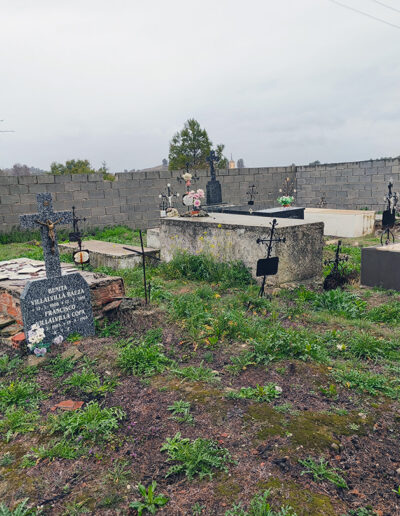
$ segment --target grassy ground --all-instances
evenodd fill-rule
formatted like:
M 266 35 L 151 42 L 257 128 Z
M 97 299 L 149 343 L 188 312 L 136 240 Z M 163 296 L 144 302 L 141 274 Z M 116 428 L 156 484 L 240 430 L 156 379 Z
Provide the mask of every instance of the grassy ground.
M 95 337 L 54 346 L 45 364 L 29 368 L 25 360 L 4 347 L 0 355 L 0 497 L 7 508 L 19 506 L 27 498 L 26 507 L 40 507 L 44 514 L 136 514 L 142 509 L 144 514 L 187 515 L 257 516 L 312 515 L 385 516 L 400 514 L 400 457 L 398 453 L 400 380 L 400 296 L 397 292 L 360 288 L 356 281 L 343 291 L 320 292 L 302 288 L 276 291 L 271 298 L 260 299 L 247 271 L 239 264 L 217 264 L 207 257 L 181 255 L 169 264 L 149 270 L 153 303 L 117 320 L 102 322 Z M 130 297 L 143 297 L 141 269 L 120 271 Z M 36 246 L 19 243 L 1 247 L 2 259 L 39 251 Z M 346 240 L 344 250 L 350 257 L 349 270 L 360 271 L 360 248 Z M 75 412 L 51 411 L 51 407 L 65 399 L 82 400 L 85 405 Z M 61 359 L 61 351 L 77 347 L 83 354 L 78 358 Z M 334 246 L 326 246 L 325 257 L 332 258 Z

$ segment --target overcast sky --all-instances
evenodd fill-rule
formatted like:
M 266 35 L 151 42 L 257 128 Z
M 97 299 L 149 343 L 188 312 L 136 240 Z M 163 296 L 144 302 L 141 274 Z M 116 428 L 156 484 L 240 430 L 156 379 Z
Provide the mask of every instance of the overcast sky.
M 111 171 L 156 166 L 168 155 L 169 140 L 188 118 L 194 117 L 205 127 L 214 144 L 224 143 L 226 156 L 244 160 L 246 166 L 301 165 L 316 160 L 323 162 L 360 160 L 400 154 L 400 31 L 325 0 L 1 0 L 0 65 L 0 130 L 13 129 L 15 133 L 0 133 L 0 168 L 9 167 L 17 162 L 48 169 L 52 161 L 64 162 L 69 159 L 88 159 L 97 169 L 105 159 Z M 400 26 L 400 13 L 389 9 L 372 0 L 339 0 L 347 5 Z M 386 4 L 400 10 L 400 0 L 381 0 Z

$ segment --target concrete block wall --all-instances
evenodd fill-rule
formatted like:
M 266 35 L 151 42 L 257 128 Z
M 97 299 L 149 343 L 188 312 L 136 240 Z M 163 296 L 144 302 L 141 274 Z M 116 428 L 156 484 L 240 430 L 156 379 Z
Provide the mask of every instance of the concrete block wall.
M 168 182 L 182 195 L 185 191 L 185 184 L 177 182 L 178 172 L 164 171 L 117 173 L 114 181 L 104 180 L 101 174 L 55 176 L 51 175 L 27 176 L 0 176 L 0 232 L 6 232 L 19 225 L 19 215 L 37 212 L 36 193 L 51 191 L 55 210 L 66 210 L 75 205 L 78 216 L 87 218 L 86 227 L 102 227 L 119 224 L 142 229 L 159 225 L 159 194 L 164 191 Z M 380 211 L 384 207 L 383 198 L 387 191 L 387 183 L 390 177 L 394 178 L 395 190 L 400 190 L 400 159 L 391 159 L 346 163 L 338 163 L 314 166 L 226 169 L 217 171 L 217 178 L 221 182 L 223 202 L 231 204 L 244 204 L 248 201 L 246 193 L 250 185 L 255 184 L 258 192 L 254 206 L 273 207 L 286 178 L 290 178 L 297 188 L 296 205 L 308 207 L 317 207 L 323 196 L 327 208 L 348 209 L 366 208 Z M 193 188 L 205 188 L 210 175 L 207 170 L 198 170 L 199 181 L 193 184 Z M 183 208 L 180 199 L 177 205 Z
M 19 215 L 37 212 L 36 194 L 42 192 L 52 192 L 54 210 L 67 210 L 75 206 L 78 216 L 87 218 L 86 226 L 90 228 L 124 224 L 130 227 L 144 229 L 159 225 L 159 194 L 164 191 L 168 182 L 172 185 L 173 189 L 183 195 L 186 190 L 185 184 L 177 182 L 178 172 L 162 171 L 117 173 L 114 181 L 103 180 L 102 174 L 76 175 L 64 175 L 12 176 L 0 177 L 0 232 L 6 232 L 19 225 Z M 256 204 L 273 206 L 286 177 L 295 178 L 294 167 L 281 167 L 277 168 L 263 168 L 220 170 L 217 175 L 222 185 L 223 203 L 247 203 L 246 193 L 250 184 L 255 184 L 259 193 Z M 206 189 L 206 184 L 209 179 L 209 171 L 200 169 L 197 173 L 199 180 L 192 187 Z M 176 202 L 179 208 L 183 207 L 179 198 Z
M 296 204 L 307 207 L 317 207 L 323 197 L 326 203 L 324 207 L 338 209 L 358 209 L 366 207 L 371 210 L 381 211 L 384 206 L 384 197 L 387 192 L 387 185 L 389 178 L 393 178 L 395 191 L 400 190 L 400 159 L 390 159 L 388 160 L 375 160 L 347 163 L 337 163 L 312 166 L 296 167 L 297 191 Z

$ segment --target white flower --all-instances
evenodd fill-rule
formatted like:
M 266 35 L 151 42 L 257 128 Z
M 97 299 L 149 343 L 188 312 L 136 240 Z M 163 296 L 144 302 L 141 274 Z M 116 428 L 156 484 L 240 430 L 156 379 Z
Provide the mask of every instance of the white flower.
M 62 335 L 59 335 L 53 339 L 53 344 L 57 345 L 62 343 L 64 339 Z
M 183 174 L 182 178 L 186 181 L 190 181 L 192 178 L 192 174 L 188 173 L 184 173 L 186 174 Z
M 347 347 L 343 344 L 339 344 L 336 346 L 339 351 L 344 351 L 346 348 Z
M 36 330 L 40 328 L 39 326 L 40 325 L 36 323 L 31 326 L 31 330 Z
M 282 393 L 283 390 L 280 386 L 276 385 L 275 388 L 276 392 L 278 393 Z

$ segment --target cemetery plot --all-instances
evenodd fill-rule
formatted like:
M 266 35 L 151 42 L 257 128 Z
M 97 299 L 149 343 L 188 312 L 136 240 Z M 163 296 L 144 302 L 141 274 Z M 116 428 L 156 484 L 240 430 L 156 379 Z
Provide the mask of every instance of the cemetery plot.
M 400 433 L 398 421 L 400 390 L 400 295 L 391 291 L 361 289 L 353 285 L 342 291 L 300 287 L 274 289 L 270 299 L 257 297 L 259 289 L 248 270 L 239 262 L 223 263 L 208 256 L 180 254 L 167 264 L 147 268 L 146 273 L 152 284 L 151 305 L 140 307 L 123 320 L 102 320 L 93 336 L 82 339 L 76 335 L 53 347 L 46 361 L 33 368 L 6 346 L 0 350 L 0 502 L 13 509 L 27 498 L 26 507 L 42 507 L 44 514 L 74 514 L 85 511 L 95 514 L 130 514 L 151 504 L 149 491 L 154 490 L 154 510 L 161 515 L 252 515 L 256 506 L 261 514 L 352 516 L 392 515 L 399 513 L 400 458 L 398 448 Z M 141 268 L 120 271 L 130 296 L 144 297 Z M 350 256 L 345 265 L 359 272 L 361 249 L 343 240 L 340 254 Z M 336 244 L 324 247 L 324 259 L 335 260 Z

